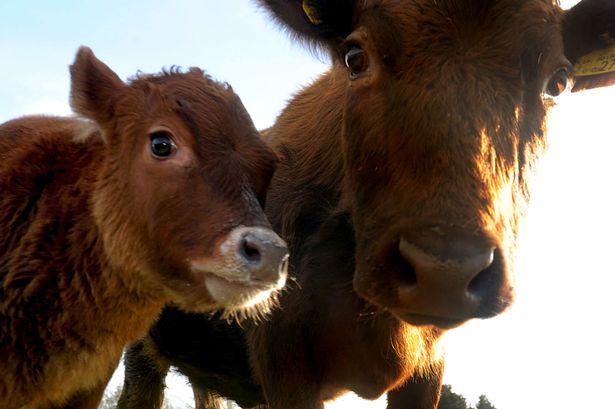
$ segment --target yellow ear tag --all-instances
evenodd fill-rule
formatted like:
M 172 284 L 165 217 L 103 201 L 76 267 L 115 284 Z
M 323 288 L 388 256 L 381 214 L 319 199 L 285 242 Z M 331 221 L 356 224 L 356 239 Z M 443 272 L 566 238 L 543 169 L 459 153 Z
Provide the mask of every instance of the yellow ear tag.
M 319 25 L 323 22 L 318 18 L 316 11 L 309 5 L 309 0 L 303 0 L 302 6 L 305 13 L 311 23 L 315 25 Z
M 575 75 L 579 77 L 598 75 L 613 72 L 615 72 L 615 44 L 614 44 L 605 49 L 596 51 L 581 57 L 575 66 Z

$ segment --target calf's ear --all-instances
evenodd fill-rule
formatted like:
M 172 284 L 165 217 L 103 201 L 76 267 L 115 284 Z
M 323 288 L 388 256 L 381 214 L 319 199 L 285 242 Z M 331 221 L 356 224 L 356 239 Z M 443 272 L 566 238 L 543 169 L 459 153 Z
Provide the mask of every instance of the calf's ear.
M 575 68 L 575 85 L 573 91 L 579 91 L 587 89 L 609 86 L 615 84 L 615 0 L 583 0 L 565 13 L 563 29 L 563 33 L 566 57 L 571 61 Z
M 356 4 L 360 0 L 257 0 L 265 8 L 286 28 L 299 38 L 316 45 L 334 47 L 338 44 L 353 31 L 353 16 Z
M 93 120 L 102 126 L 108 124 L 114 116 L 116 102 L 126 84 L 106 65 L 98 59 L 89 47 L 81 47 L 77 52 L 74 63 L 70 66 L 71 84 L 70 104 L 74 112 Z

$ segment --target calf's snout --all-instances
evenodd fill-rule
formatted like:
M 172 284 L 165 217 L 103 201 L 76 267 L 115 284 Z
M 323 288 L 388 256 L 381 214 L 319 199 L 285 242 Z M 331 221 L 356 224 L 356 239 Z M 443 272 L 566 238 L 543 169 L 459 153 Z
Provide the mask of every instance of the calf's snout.
M 243 265 L 246 273 L 255 281 L 270 282 L 276 282 L 279 278 L 281 274 L 286 274 L 288 261 L 288 249 L 285 242 L 276 234 L 271 230 L 260 228 L 253 228 L 245 230 L 239 237 L 236 250 L 236 256 L 240 261 L 238 263 Z
M 209 257 L 196 259 L 191 261 L 193 271 L 198 274 L 206 274 L 205 277 L 214 276 L 229 282 L 255 287 L 275 287 L 280 288 L 285 284 L 288 262 L 288 249 L 285 242 L 272 230 L 264 227 L 254 227 L 242 226 L 230 231 Z
M 288 257 L 288 250 L 285 242 L 270 229 L 262 227 L 253 227 L 241 226 L 228 233 L 210 257 L 202 258 L 191 261 L 192 271 L 203 283 L 207 289 L 210 296 L 220 305 L 228 309 L 250 307 L 265 301 L 284 286 L 287 278 Z

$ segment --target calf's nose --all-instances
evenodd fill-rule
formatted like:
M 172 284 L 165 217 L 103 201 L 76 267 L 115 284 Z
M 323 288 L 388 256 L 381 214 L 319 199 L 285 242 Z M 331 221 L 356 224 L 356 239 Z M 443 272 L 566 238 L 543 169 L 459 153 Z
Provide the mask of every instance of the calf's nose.
M 413 313 L 425 316 L 436 316 L 463 320 L 488 315 L 493 303 L 497 303 L 502 288 L 505 284 L 502 263 L 494 263 L 496 249 L 485 240 L 470 238 L 453 238 L 449 236 L 432 235 L 411 239 L 401 238 L 398 245 L 399 253 L 409 266 L 410 276 L 403 279 L 398 291 L 401 302 Z
M 281 274 L 286 274 L 288 262 L 288 249 L 284 241 L 276 234 L 271 230 L 260 228 L 249 228 L 244 231 L 238 241 L 236 252 L 237 258 L 241 260 L 252 280 L 256 280 L 266 282 L 276 282 L 279 278 Z

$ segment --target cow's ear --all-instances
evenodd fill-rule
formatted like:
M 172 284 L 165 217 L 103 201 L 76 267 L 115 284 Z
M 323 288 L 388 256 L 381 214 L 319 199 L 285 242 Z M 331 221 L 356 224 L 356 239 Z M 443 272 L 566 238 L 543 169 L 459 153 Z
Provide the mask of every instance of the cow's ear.
M 566 57 L 571 61 L 575 68 L 575 84 L 574 91 L 607 86 L 615 84 L 615 0 L 583 0 L 565 13 L 563 31 Z
M 296 36 L 312 44 L 333 47 L 347 37 L 353 30 L 353 16 L 355 7 L 358 0 L 258 0 L 260 4 L 268 10 L 282 25 L 290 30 Z
M 70 104 L 74 112 L 93 120 L 103 126 L 109 124 L 114 115 L 116 102 L 126 85 L 108 66 L 96 58 L 92 50 L 86 47 L 82 47 L 78 50 L 74 63 L 70 66 L 71 84 Z

